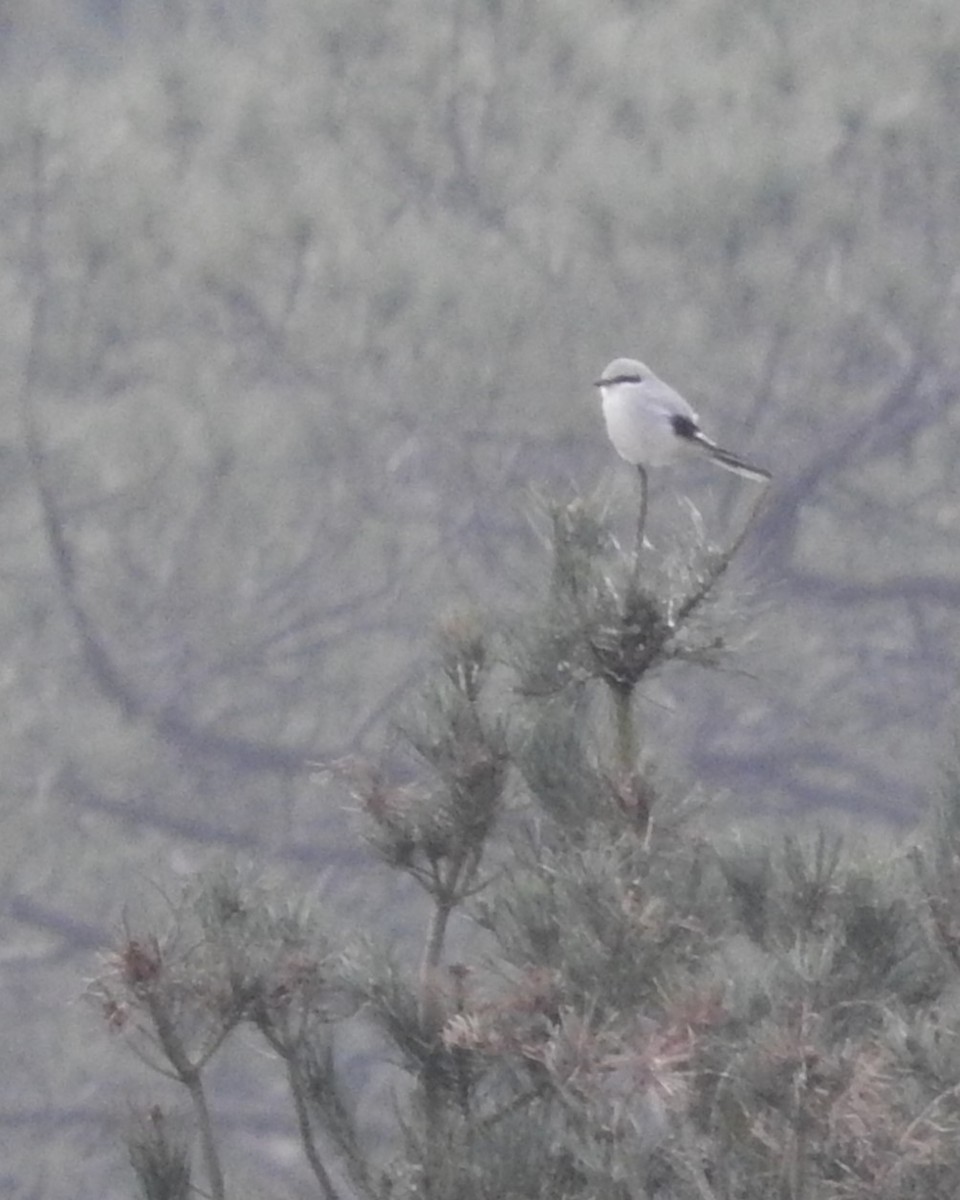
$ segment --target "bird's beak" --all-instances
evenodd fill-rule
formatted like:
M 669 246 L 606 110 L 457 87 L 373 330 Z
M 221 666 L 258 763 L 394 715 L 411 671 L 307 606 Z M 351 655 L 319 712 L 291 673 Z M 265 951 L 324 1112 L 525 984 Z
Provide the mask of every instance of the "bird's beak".
M 593 386 L 599 388 L 606 386 L 606 380 L 601 379 L 594 381 Z

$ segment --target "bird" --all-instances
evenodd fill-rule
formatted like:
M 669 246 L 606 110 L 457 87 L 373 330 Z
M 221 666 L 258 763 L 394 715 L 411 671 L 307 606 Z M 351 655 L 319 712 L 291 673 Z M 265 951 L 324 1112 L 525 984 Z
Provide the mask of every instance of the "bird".
M 713 442 L 701 429 L 698 416 L 687 400 L 640 361 L 628 358 L 616 358 L 606 367 L 595 385 L 600 391 L 608 436 L 619 455 L 644 473 L 647 468 L 672 465 L 690 454 L 699 452 L 726 469 L 749 479 L 766 482 L 771 478 L 770 471 L 752 465 Z
M 609 363 L 595 383 L 600 392 L 607 433 L 617 453 L 638 470 L 641 483 L 641 499 L 638 526 L 637 558 L 642 547 L 647 505 L 647 469 L 672 465 L 698 452 L 724 468 L 748 479 L 767 483 L 772 477 L 766 469 L 754 466 L 718 445 L 703 432 L 696 412 L 686 399 L 639 360 L 621 357 Z

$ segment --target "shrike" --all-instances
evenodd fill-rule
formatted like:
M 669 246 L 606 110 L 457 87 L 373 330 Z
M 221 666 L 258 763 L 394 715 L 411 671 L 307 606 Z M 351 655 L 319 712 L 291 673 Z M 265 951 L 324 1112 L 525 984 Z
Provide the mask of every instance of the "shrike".
M 642 363 L 631 358 L 617 358 L 608 365 L 595 385 L 600 391 L 607 432 L 614 447 L 621 457 L 639 469 L 645 496 L 647 468 L 671 465 L 698 452 L 724 468 L 749 479 L 766 482 L 772 477 L 765 469 L 753 466 L 716 444 L 702 432 L 696 412 L 686 400 Z

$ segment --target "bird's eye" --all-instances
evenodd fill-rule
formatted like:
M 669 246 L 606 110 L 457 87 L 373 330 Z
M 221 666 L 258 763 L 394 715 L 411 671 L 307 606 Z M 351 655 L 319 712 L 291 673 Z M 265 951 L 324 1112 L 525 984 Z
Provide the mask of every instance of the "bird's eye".
M 617 386 L 625 384 L 641 384 L 644 378 L 636 372 L 631 374 L 622 374 L 601 379 L 596 382 L 595 386 L 602 388 Z

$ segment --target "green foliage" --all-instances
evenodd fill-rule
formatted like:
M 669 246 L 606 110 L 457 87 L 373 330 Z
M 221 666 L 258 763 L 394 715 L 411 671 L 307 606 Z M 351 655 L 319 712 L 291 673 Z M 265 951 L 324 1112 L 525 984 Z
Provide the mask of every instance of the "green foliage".
M 353 793 L 372 845 L 389 871 L 411 877 L 428 898 L 418 965 L 415 945 L 389 947 L 348 923 L 333 927 L 236 868 L 212 873 L 173 903 L 167 930 L 128 931 L 93 990 L 110 1028 L 126 1036 L 148 1066 L 177 1080 L 193 1105 L 212 1195 L 230 1194 L 205 1083 L 213 1057 L 243 1028 L 256 1032 L 282 1064 L 305 1159 L 324 1197 L 515 1198 L 672 1196 L 680 1200 L 830 1200 L 952 1197 L 960 1184 L 960 1056 L 957 953 L 950 909 L 960 855 L 946 850 L 955 820 L 956 788 L 944 793 L 936 838 L 884 856 L 857 849 L 828 831 L 761 838 L 719 832 L 706 807 L 660 778 L 633 701 L 654 669 L 674 660 L 667 639 L 651 641 L 648 666 L 629 681 L 603 669 L 556 673 L 548 696 L 530 686 L 530 664 L 590 640 L 589 610 L 604 572 L 629 573 L 619 602 L 641 594 L 682 623 L 686 600 L 670 605 L 671 582 L 645 546 L 638 558 L 618 552 L 600 516 L 580 501 L 557 513 L 554 558 L 542 602 L 501 640 L 473 616 L 449 617 L 442 626 L 434 680 L 399 727 L 408 755 L 336 763 L 323 777 Z M 358 1022 L 377 1031 L 377 1043 L 399 1068 L 392 1135 L 375 1146 L 364 1133 L 337 1046 Z M 148 1196 L 173 1196 L 189 1177 L 190 1161 L 149 1114 L 131 1144 L 132 1158 Z M 712 604 L 725 572 L 694 567 L 704 550 L 697 541 L 671 548 L 675 561 L 687 555 L 704 636 L 724 637 L 720 606 Z M 710 560 L 727 563 L 743 533 Z M 451 918 L 464 925 L 456 957 Z
M 189 1160 L 189 1140 L 184 1123 L 155 1107 L 146 1116 L 135 1118 L 134 1126 L 128 1134 L 131 1164 L 138 1178 L 145 1200 L 187 1200 L 193 1190 Z

